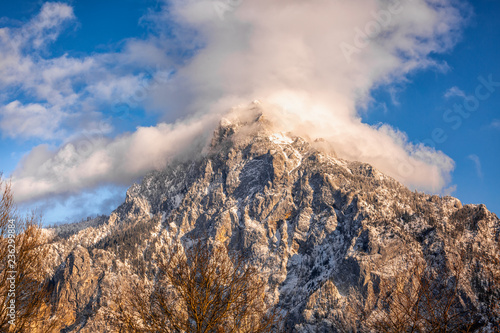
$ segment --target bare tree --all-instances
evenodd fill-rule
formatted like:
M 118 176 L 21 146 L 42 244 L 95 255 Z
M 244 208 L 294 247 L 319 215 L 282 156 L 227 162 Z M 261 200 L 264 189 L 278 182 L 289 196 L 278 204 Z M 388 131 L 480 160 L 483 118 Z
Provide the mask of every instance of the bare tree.
M 399 270 L 390 278 L 384 279 L 380 284 L 380 293 L 370 300 L 366 300 L 358 293 L 354 293 L 347 307 L 348 319 L 347 325 L 343 324 L 341 331 L 378 332 L 394 333 L 399 332 L 470 332 L 474 330 L 478 323 L 477 309 L 462 298 L 461 290 L 464 286 L 462 282 L 465 269 L 464 254 L 459 254 L 456 261 L 449 263 L 447 268 L 438 269 L 429 267 L 424 261 L 416 258 L 409 262 L 407 267 Z
M 39 220 L 34 214 L 25 218 L 21 218 L 15 215 L 15 207 L 9 182 L 4 181 L 0 174 L 0 189 L 2 197 L 0 203 L 0 332 L 52 332 L 59 324 L 56 316 L 52 316 L 50 302 L 50 291 L 48 285 L 48 281 L 44 275 L 43 262 L 47 252 L 46 241 L 39 224 Z
M 156 283 L 150 287 L 137 282 L 128 287 L 119 301 L 114 315 L 116 328 L 123 332 L 233 332 L 237 333 L 252 332 L 280 332 L 282 328 L 282 317 L 277 308 L 266 305 L 265 282 L 255 267 L 249 265 L 240 254 L 230 255 L 225 246 L 214 244 L 209 245 L 206 241 L 196 240 L 190 247 L 174 246 L 158 262 L 159 270 Z

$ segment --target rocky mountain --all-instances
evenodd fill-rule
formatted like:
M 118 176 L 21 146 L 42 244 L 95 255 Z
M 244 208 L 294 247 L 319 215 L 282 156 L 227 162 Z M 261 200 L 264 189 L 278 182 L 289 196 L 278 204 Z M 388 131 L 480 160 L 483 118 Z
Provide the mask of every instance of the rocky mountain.
M 188 160 L 174 161 L 163 170 L 152 172 L 128 190 L 125 201 L 108 217 L 100 217 L 84 230 L 65 228 L 65 233 L 49 230 L 54 236 L 47 268 L 53 276 L 54 300 L 66 309 L 66 332 L 108 332 L 104 311 L 112 299 L 115 286 L 134 276 L 149 280 L 155 267 L 152 257 L 175 239 L 205 234 L 245 254 L 266 276 L 270 299 L 287 312 L 286 321 L 288 330 L 294 332 L 334 332 L 338 322 L 344 320 L 346 305 L 356 297 L 363 304 L 379 295 L 384 282 L 393 280 L 415 258 L 440 272 L 449 271 L 466 256 L 476 259 L 466 261 L 458 285 L 461 303 L 466 309 L 475 309 L 477 326 L 484 331 L 492 331 L 499 320 L 489 310 L 500 298 L 499 287 L 488 282 L 488 272 L 498 272 L 499 267 L 495 266 L 500 242 L 500 221 L 496 215 L 488 211 L 484 205 L 462 205 L 458 199 L 414 192 L 367 164 L 339 159 L 325 142 L 309 140 L 276 130 L 256 102 L 242 115 L 223 119 L 202 153 Z

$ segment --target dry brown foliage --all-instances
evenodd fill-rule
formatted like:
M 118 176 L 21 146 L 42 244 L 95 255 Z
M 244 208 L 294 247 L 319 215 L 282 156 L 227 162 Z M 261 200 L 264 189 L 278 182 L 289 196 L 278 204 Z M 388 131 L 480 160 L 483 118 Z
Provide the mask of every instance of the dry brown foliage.
M 248 265 L 241 255 L 230 255 L 224 246 L 215 244 L 209 245 L 204 240 L 195 240 L 190 247 L 174 246 L 158 261 L 159 271 L 155 284 L 149 287 L 137 282 L 125 289 L 113 314 L 115 326 L 121 332 L 233 332 L 237 333 L 282 332 L 282 317 L 277 309 L 266 304 L 265 282 L 255 267 Z
M 25 218 L 21 218 L 15 215 L 15 210 L 10 183 L 3 180 L 0 172 L 0 189 L 2 197 L 0 203 L 0 332 L 55 332 L 59 324 L 56 316 L 52 316 L 50 304 L 50 293 L 47 280 L 43 273 L 43 261 L 46 255 L 47 247 L 43 247 L 46 243 L 39 224 L 39 220 L 34 214 Z M 9 232 L 9 220 L 15 220 L 15 233 Z M 10 321 L 14 318 L 12 314 L 12 302 L 15 306 L 15 321 Z

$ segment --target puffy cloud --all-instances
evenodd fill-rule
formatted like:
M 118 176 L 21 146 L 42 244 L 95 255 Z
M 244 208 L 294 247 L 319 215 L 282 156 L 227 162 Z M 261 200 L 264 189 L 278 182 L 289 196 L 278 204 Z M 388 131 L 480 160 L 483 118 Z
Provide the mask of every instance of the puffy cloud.
M 328 106 L 322 106 L 318 104 L 311 104 L 311 98 L 305 98 L 301 101 L 296 100 L 291 101 L 292 97 L 288 97 L 286 102 L 276 102 L 272 105 L 265 105 L 264 108 L 271 111 L 270 115 L 274 123 L 280 124 L 283 130 L 288 130 L 311 139 L 323 138 L 331 142 L 338 156 L 351 160 L 356 160 L 366 162 L 375 166 L 380 170 L 411 187 L 436 193 L 442 191 L 451 179 L 450 173 L 454 168 L 454 161 L 443 153 L 421 144 L 416 145 L 410 142 L 406 134 L 386 124 L 372 126 L 362 123 L 360 119 L 355 117 L 340 117 L 329 112 Z M 282 105 L 286 105 L 284 110 Z
M 313 138 L 324 137 L 331 142 L 340 157 L 368 162 L 411 187 L 439 193 L 448 183 L 455 163 L 445 154 L 420 144 L 413 144 L 404 133 L 387 125 L 372 126 L 362 123 L 358 112 L 372 103 L 371 90 L 383 84 L 394 91 L 399 83 L 406 82 L 410 73 L 427 68 L 445 70 L 447 65 L 434 59 L 432 54 L 448 51 L 459 39 L 467 8 L 455 0 L 375 0 L 353 1 L 329 0 L 264 0 L 230 1 L 172 0 L 165 3 L 165 9 L 145 16 L 143 22 L 151 26 L 154 34 L 143 40 L 127 40 L 122 53 L 110 53 L 82 60 L 67 58 L 76 70 L 70 74 L 63 74 L 62 58 L 54 59 L 54 67 L 39 82 L 50 82 L 54 90 L 65 78 L 78 76 L 89 77 L 85 92 L 97 100 L 134 92 L 133 87 L 142 78 L 127 74 L 127 69 L 148 65 L 175 66 L 172 77 L 156 83 L 143 105 L 152 110 L 164 110 L 166 122 L 112 139 L 104 139 L 81 150 L 73 142 L 53 151 L 44 146 L 34 149 L 23 161 L 14 174 L 13 183 L 18 200 L 29 200 L 60 193 L 73 192 L 104 183 L 125 183 L 156 167 L 162 167 L 167 160 L 189 149 L 200 133 L 209 133 L 221 112 L 256 99 L 263 100 L 284 128 Z M 82 96 L 70 91 L 61 95 L 63 105 L 71 105 Z M 23 59 L 18 67 L 26 72 L 30 67 L 30 59 Z M 51 94 L 49 90 L 36 92 L 47 98 Z M 88 65 L 92 70 L 82 70 Z M 140 55 L 146 49 L 147 56 Z
M 210 115 L 192 118 L 181 123 L 171 124 L 161 123 L 152 127 L 138 127 L 134 133 L 125 134 L 117 138 L 110 140 L 99 134 L 81 138 L 65 145 L 57 150 L 52 150 L 46 145 L 41 145 L 33 149 L 29 154 L 25 156 L 17 170 L 12 174 L 12 184 L 15 197 L 18 201 L 26 201 L 66 193 L 76 194 L 82 190 L 92 188 L 104 184 L 128 184 L 152 169 L 161 169 L 173 158 L 181 159 L 183 155 L 191 155 L 195 152 L 199 152 L 206 142 L 208 135 L 207 128 L 214 128 L 220 116 Z
M 426 68 L 446 69 L 447 65 L 432 58 L 431 54 L 447 51 L 460 37 L 460 30 L 466 18 L 466 8 L 458 2 L 444 0 L 422 1 L 333 1 L 329 0 L 303 1 L 296 0 L 268 1 L 261 0 L 237 2 L 238 6 L 228 6 L 236 2 L 226 2 L 224 21 L 211 1 L 171 1 L 168 13 L 179 22 L 199 29 L 206 44 L 196 55 L 189 64 L 178 71 L 175 83 L 158 90 L 155 101 L 159 104 L 175 103 L 177 109 L 194 112 L 204 109 L 225 108 L 254 99 L 265 100 L 284 109 L 283 118 L 293 115 L 288 122 L 290 128 L 306 128 L 311 137 L 324 137 L 331 140 L 340 156 L 372 163 L 381 170 L 414 188 L 438 192 L 448 183 L 455 163 L 443 153 L 422 145 L 415 145 L 401 132 L 386 125 L 371 127 L 361 122 L 357 113 L 371 102 L 371 90 L 383 84 L 394 90 L 394 85 L 406 81 L 409 73 Z
M 139 62 L 139 50 L 132 48 L 135 54 L 128 51 L 122 53 L 98 53 L 83 57 L 72 57 L 66 54 L 52 58 L 47 48 L 60 34 L 67 25 L 75 23 L 76 19 L 71 6 L 56 2 L 48 2 L 43 5 L 39 14 L 19 27 L 0 27 L 0 126 L 4 135 L 15 138 L 36 138 L 44 140 L 55 140 L 61 142 L 62 133 L 77 133 L 89 129 L 88 125 L 105 118 L 102 110 L 109 110 L 111 105 L 131 96 L 142 86 L 145 75 L 138 70 L 145 65 L 145 61 Z M 23 117 L 28 117 L 25 125 L 10 127 L 18 124 Z M 156 75 L 156 68 L 150 76 Z
M 63 113 L 55 108 L 49 109 L 45 106 L 40 104 L 22 104 L 17 100 L 4 106 L 0 106 L 0 128 L 4 136 L 13 137 L 23 137 L 25 138 L 36 137 L 44 139 L 50 139 L 57 134 L 59 125 L 64 116 Z

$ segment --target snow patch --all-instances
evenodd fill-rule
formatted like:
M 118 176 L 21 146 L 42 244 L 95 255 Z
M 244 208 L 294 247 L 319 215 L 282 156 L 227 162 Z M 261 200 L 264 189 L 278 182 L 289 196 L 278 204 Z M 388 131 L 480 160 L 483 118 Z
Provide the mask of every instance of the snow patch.
M 280 144 L 289 144 L 293 143 L 293 141 L 292 139 L 281 132 L 277 133 L 273 133 L 269 138 L 273 143 Z

